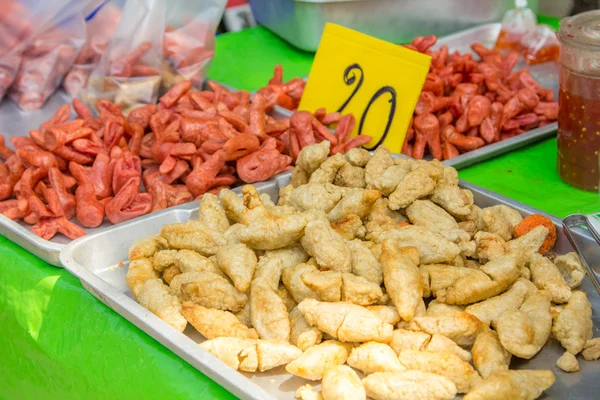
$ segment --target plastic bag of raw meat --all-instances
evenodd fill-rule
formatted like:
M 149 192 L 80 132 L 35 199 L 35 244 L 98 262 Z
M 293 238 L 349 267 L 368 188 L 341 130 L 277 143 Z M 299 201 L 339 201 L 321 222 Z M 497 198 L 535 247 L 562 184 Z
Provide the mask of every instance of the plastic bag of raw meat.
M 17 73 L 21 60 L 21 56 L 24 46 L 24 40 L 31 34 L 31 25 L 30 21 L 31 13 L 28 9 L 25 4 L 18 0 L 5 0 L 0 9 L 0 101 L 3 98 L 14 79 Z
M 191 80 L 195 86 L 200 89 L 214 55 L 215 43 L 215 33 L 223 14 L 227 0 L 177 0 L 169 2 L 163 45 L 164 54 L 162 87 L 166 91 L 176 83 L 183 80 Z
M 113 38 L 89 77 L 87 87 L 81 91 L 80 97 L 91 107 L 95 107 L 96 101 L 100 99 L 108 99 L 119 105 L 125 113 L 140 105 L 155 103 L 159 92 L 161 74 L 163 34 L 165 27 L 167 5 L 165 0 L 127 0 L 124 5 L 119 23 Z
M 17 2 L 28 16 L 20 23 L 28 25 L 29 33 L 23 37 L 17 46 L 20 57 L 20 65 L 9 90 L 10 97 L 24 110 L 34 110 L 39 109 L 60 84 L 65 75 L 69 71 L 76 56 L 85 39 L 85 30 L 83 10 L 88 2 L 75 0 L 21 0 Z
M 90 106 L 94 106 L 98 99 L 108 99 L 119 105 L 126 114 L 132 109 L 140 105 L 155 103 L 160 92 L 161 85 L 167 89 L 181 80 L 190 79 L 201 85 L 214 50 L 214 35 L 225 5 L 225 0 L 126 0 L 118 27 L 112 41 L 89 77 L 88 83 L 81 96 Z
M 63 84 L 65 91 L 75 98 L 78 95 L 80 90 L 87 85 L 88 78 L 106 50 L 116 31 L 120 20 L 125 0 L 94 0 L 94 3 L 89 5 L 87 10 L 83 10 L 86 17 L 86 40 L 73 64 L 71 69 L 64 79 Z

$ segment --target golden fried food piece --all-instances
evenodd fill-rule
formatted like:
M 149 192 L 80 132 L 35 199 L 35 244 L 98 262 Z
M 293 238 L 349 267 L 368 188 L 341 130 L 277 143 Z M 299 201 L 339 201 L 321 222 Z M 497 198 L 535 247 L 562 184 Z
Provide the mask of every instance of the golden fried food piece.
M 474 238 L 476 245 L 475 257 L 481 261 L 486 262 L 504 255 L 509 252 L 508 246 L 504 239 L 498 235 L 489 232 L 479 231 L 474 236 Z
M 383 295 L 382 289 L 378 284 L 371 282 L 365 278 L 348 273 L 342 273 L 342 280 L 343 282 L 341 290 L 341 300 L 345 302 L 351 303 L 363 306 L 368 306 L 376 303 Z
M 331 223 L 331 227 L 345 239 L 345 240 L 350 241 L 356 238 L 364 238 L 366 233 L 366 229 L 363 224 L 359 216 L 354 214 L 351 214 L 335 222 Z
M 211 229 L 221 233 L 225 233 L 230 225 L 225 212 L 223 208 L 220 204 L 217 196 L 211 193 L 205 193 L 202 197 L 199 208 L 199 217 L 198 219 Z
M 466 217 L 470 215 L 472 211 L 473 201 L 473 194 L 468 190 L 462 189 L 455 185 L 441 184 L 436 187 L 430 197 L 431 201 L 439 205 L 452 215 L 456 217 Z
M 365 179 L 367 184 L 367 188 L 375 188 L 375 183 L 376 179 L 382 175 L 386 169 L 394 164 L 394 162 L 391 153 L 386 147 L 380 146 L 373 152 L 373 156 L 370 158 L 365 166 Z
M 382 268 L 380 263 L 371 250 L 367 247 L 367 243 L 360 240 L 353 240 L 345 242 L 351 252 L 351 257 L 352 273 L 356 275 L 364 278 L 378 285 L 380 285 L 383 281 L 383 275 Z
M 478 215 L 477 222 L 479 230 L 495 234 L 499 236 L 506 241 L 512 240 L 513 235 L 513 227 L 510 221 L 502 214 L 497 212 L 493 209 L 489 208 L 484 208 Z
M 508 220 L 511 226 L 511 233 L 515 226 L 517 226 L 523 219 L 523 218 L 519 211 L 515 209 L 505 205 L 497 205 L 485 208 L 492 211 L 497 214 L 501 215 L 504 219 Z
M 315 258 L 318 264 L 322 270 L 332 270 L 344 272 L 350 272 L 352 267 L 351 260 L 351 253 L 343 238 L 325 222 L 319 221 L 311 221 L 305 226 L 304 235 L 301 239 L 301 244 L 309 255 Z
M 433 300 L 428 304 L 425 315 L 428 316 L 449 316 L 465 311 L 463 306 L 454 305 L 450 305 L 443 303 L 437 301 L 437 300 Z
M 386 197 L 382 197 L 376 201 L 367 217 L 366 229 L 368 234 L 370 233 L 392 229 L 400 228 L 402 222 L 408 222 L 407 218 L 403 216 L 400 212 L 391 210 L 388 206 L 389 201 Z
M 408 161 L 401 164 L 397 164 L 390 166 L 379 176 L 374 180 L 373 184 L 373 188 L 378 190 L 382 192 L 385 196 L 389 196 L 396 189 L 398 185 L 411 170 L 410 161 L 401 159 L 403 161 Z
M 571 298 L 555 320 L 551 330 L 553 334 L 567 351 L 574 355 L 582 351 L 587 341 L 591 339 L 593 335 L 592 308 L 585 292 L 575 290 L 572 294 Z
M 347 366 L 343 365 L 336 365 L 325 370 L 321 384 L 322 388 L 322 395 L 325 400 L 366 400 L 366 393 L 360 379 L 354 370 Z
M 429 200 L 416 200 L 406 208 L 406 214 L 412 224 L 421 226 L 432 231 L 440 233 L 446 230 L 451 230 L 458 229 L 458 224 L 454 218 L 442 208 L 438 206 Z
M 537 253 L 531 253 L 529 261 L 529 268 L 531 272 L 531 279 L 536 286 L 541 290 L 547 290 L 551 293 L 553 302 L 561 304 L 567 302 L 571 296 L 571 289 L 556 266 L 547 258 Z
M 144 307 L 171 326 L 181 332 L 183 332 L 187 324 L 185 319 L 181 312 L 181 304 L 178 298 L 171 291 L 168 286 L 164 285 L 161 279 L 151 279 L 146 281 L 139 290 L 137 298 L 138 302 Z
M 343 189 L 330 183 L 309 183 L 296 187 L 291 193 L 289 199 L 290 201 L 290 205 L 299 211 L 316 210 L 320 210 L 326 213 L 330 212 L 342 198 L 343 193 Z
M 168 243 L 162 236 L 158 235 L 147 237 L 139 240 L 133 244 L 129 250 L 128 258 L 132 261 L 137 259 L 148 258 L 152 257 L 155 253 L 168 247 Z
M 244 324 L 244 325 L 250 328 L 252 328 L 251 316 L 250 309 L 250 301 L 246 301 L 248 302 L 243 306 L 241 310 L 233 314 Z
M 588 361 L 596 360 L 600 358 L 600 338 L 595 338 L 587 341 L 584 346 L 584 350 L 582 352 L 584 359 Z
M 238 236 L 239 233 L 245 226 L 239 223 L 236 223 L 232 225 L 224 232 L 224 237 L 228 245 L 231 245 L 240 243 Z
M 533 400 L 539 397 L 543 391 L 547 389 L 554 384 L 555 380 L 554 372 L 547 370 L 510 370 L 497 372 L 493 374 L 474 387 L 471 391 L 464 396 L 464 400 L 503 400 L 510 399 Z
M 289 313 L 293 308 L 294 308 L 298 305 L 297 304 L 293 298 L 287 290 L 283 284 L 280 284 L 276 291 L 278 295 L 282 300 L 285 306 Z
M 322 332 L 308 323 L 301 312 L 296 306 L 289 312 L 290 327 L 291 325 L 290 336 L 290 342 L 299 348 L 304 351 L 310 347 L 320 343 L 322 339 Z
M 432 294 L 437 296 L 437 292 L 452 286 L 454 284 L 459 280 L 467 276 L 475 274 L 484 274 L 480 271 L 464 267 L 456 267 L 445 264 L 422 264 L 419 268 L 423 290 L 423 297 L 430 297 Z
M 136 298 L 138 298 L 139 293 L 143 285 L 148 281 L 159 277 L 157 271 L 153 268 L 151 259 L 147 258 L 139 258 L 131 261 L 129 265 L 126 277 L 126 283 Z
M 258 333 L 261 339 L 275 342 L 282 341 L 289 342 L 290 334 L 290 321 L 286 306 L 275 290 L 271 287 L 265 278 L 257 278 L 252 281 L 250 292 L 250 312 L 252 325 Z
M 316 299 L 317 297 L 315 293 L 303 283 L 302 276 L 305 272 L 318 271 L 315 265 L 307 263 L 302 263 L 292 267 L 284 269 L 281 277 L 285 287 L 296 302 L 298 303 L 307 298 L 312 298 Z
M 273 250 L 288 246 L 296 241 L 303 235 L 306 225 L 315 218 L 312 213 L 305 212 L 279 217 L 268 215 L 263 218 L 257 218 L 239 232 L 238 236 L 240 241 L 245 244 L 254 249 L 263 250 Z
M 437 300 L 449 304 L 471 304 L 488 298 L 500 294 L 513 284 L 519 277 L 519 269 L 517 263 L 517 257 L 512 254 L 507 254 L 491 261 L 480 267 L 480 273 L 473 273 L 461 278 L 455 282 L 450 287 L 437 291 L 436 296 Z
M 286 366 L 286 371 L 291 374 L 310 380 L 319 380 L 323 378 L 324 374 L 327 369 L 335 366 L 345 364 L 353 345 L 346 343 L 342 343 L 335 340 L 328 340 L 309 348 L 299 357 Z
M 207 339 L 212 339 L 218 337 L 236 337 L 243 338 L 258 339 L 258 335 L 254 329 L 250 329 L 237 318 L 231 312 L 206 308 L 187 301 L 182 304 L 182 314 L 191 325 Z
M 371 189 L 362 189 L 353 188 L 345 190 L 341 200 L 337 204 L 327 215 L 329 222 L 335 222 L 341 220 L 341 219 L 350 215 L 356 215 L 363 219 L 365 219 L 370 212 L 373 205 L 382 196 L 379 191 Z
M 226 276 L 212 258 L 207 258 L 192 250 L 178 250 L 173 264 L 178 267 L 183 273 L 190 272 L 210 272 L 226 278 Z
M 320 165 L 311 175 L 309 179 L 309 183 L 332 183 L 336 175 L 341 167 L 347 164 L 347 162 L 344 157 L 341 153 L 338 153 L 333 156 L 329 157 L 324 161 Z
M 297 166 L 292 169 L 290 182 L 289 182 L 288 186 L 281 188 L 283 189 L 287 187 L 290 190 L 285 190 L 282 197 L 282 192 L 280 188 L 280 196 L 278 202 L 279 205 L 285 205 L 281 201 L 283 197 L 287 194 L 294 188 L 308 183 L 310 176 L 310 174 L 300 167 Z M 288 205 L 285 201 L 286 205 Z
M 222 189 L 219 194 L 219 199 L 222 206 L 226 214 L 227 218 L 235 223 L 241 223 L 244 215 L 248 212 L 244 204 L 244 200 L 234 192 L 228 189 Z
M 365 167 L 370 159 L 371 157 L 370 153 L 366 150 L 362 148 L 353 148 L 346 153 L 345 156 L 346 159 L 351 165 L 359 167 Z
M 278 290 L 280 281 L 281 275 L 283 271 L 283 262 L 280 258 L 276 257 L 270 257 L 265 254 L 259 258 L 253 277 L 255 279 L 260 278 L 265 279 L 273 290 Z
M 372 305 L 365 307 L 370 311 L 376 315 L 384 321 L 392 325 L 396 325 L 401 319 L 395 306 L 381 305 Z
M 169 267 L 175 264 L 175 260 L 178 250 L 160 250 L 153 254 L 155 255 L 152 258 L 152 264 L 154 269 L 160 272 Z
M 419 251 L 414 247 L 399 247 L 393 240 L 389 240 L 383 243 L 381 259 L 384 281 L 387 291 L 396 307 L 401 318 L 406 321 L 411 321 L 423 296 L 423 292 L 420 274 L 418 266 L 419 262 Z
M 305 299 L 297 306 L 303 314 L 308 323 L 322 331 L 327 333 L 343 342 L 361 342 L 368 341 L 389 342 L 391 339 L 393 327 L 363 307 L 356 305 L 342 302 L 330 303 L 322 302 L 312 299 Z
M 226 245 L 225 239 L 222 233 L 213 230 L 203 223 L 199 221 L 188 221 L 190 222 L 172 224 L 164 226 L 161 231 L 161 236 L 167 240 L 169 247 L 176 249 L 184 249 L 196 251 L 202 255 L 209 256 L 215 254 L 220 246 Z
M 295 397 L 299 400 L 323 400 L 323 396 L 320 392 L 316 392 L 313 387 L 309 384 L 305 384 L 307 385 L 300 386 L 296 391 Z
M 586 272 L 578 255 L 574 251 L 566 254 L 559 256 L 554 259 L 554 263 L 571 289 L 578 287 L 582 282 L 585 277 Z
M 420 256 L 420 262 L 424 264 L 428 264 L 450 262 L 456 258 L 460 253 L 459 247 L 455 244 L 449 241 L 440 234 L 419 226 L 409 225 L 400 228 L 374 232 L 366 237 L 374 242 L 383 244 L 387 240 L 395 240 L 400 247 L 405 247 L 412 246 L 418 249 Z
M 173 265 L 172 266 L 165 268 L 162 275 L 163 280 L 169 285 L 174 277 L 182 273 L 180 269 Z
M 319 168 L 324 161 L 328 158 L 330 151 L 330 143 L 327 141 L 322 141 L 320 143 L 304 147 L 300 152 L 296 161 L 296 165 L 301 168 L 305 171 L 310 175 Z
M 232 281 L 236 289 L 241 292 L 246 292 L 250 286 L 251 281 L 257 264 L 257 258 L 254 252 L 244 244 L 238 244 L 220 247 L 216 254 L 217 262 L 220 268 Z
M 580 370 L 579 362 L 575 356 L 568 352 L 566 352 L 557 359 L 556 365 L 562 370 L 566 372 L 575 372 Z
M 428 334 L 423 332 L 407 330 L 403 329 L 395 329 L 392 334 L 392 338 L 389 344 L 392 349 L 398 354 L 405 350 L 423 350 L 429 342 L 432 337 Z
M 491 330 L 486 330 L 478 335 L 472 348 L 472 352 L 473 362 L 475 367 L 481 376 L 485 379 L 496 372 L 508 370 L 510 365 L 511 355 L 501 344 L 497 333 Z
M 469 363 L 462 360 L 454 354 L 450 353 L 438 352 L 434 353 L 426 351 L 410 350 L 405 350 L 399 354 L 399 360 L 402 365 L 410 370 L 418 370 L 438 374 L 446 377 L 454 383 L 459 393 L 465 393 L 469 391 L 471 387 L 480 382 L 481 378 Z
M 416 200 L 430 195 L 434 192 L 439 174 L 436 176 L 430 169 L 424 168 L 418 168 L 408 173 L 398 184 L 394 192 L 389 195 L 389 208 L 393 210 L 397 210 L 402 208 L 406 208 Z
M 531 283 L 522 278 L 516 281 L 511 288 L 502 294 L 468 306 L 465 311 L 475 316 L 480 320 L 489 325 L 495 326 L 498 318 L 503 312 L 513 310 L 518 310 L 525 300 L 529 293 Z
M 367 375 L 376 372 L 389 372 L 402 371 L 406 369 L 399 361 L 397 355 L 391 347 L 386 344 L 375 342 L 366 342 L 352 350 L 347 361 L 348 365 L 361 371 Z
M 471 361 L 471 355 L 468 351 L 463 349 L 450 339 L 442 335 L 438 334 L 433 334 L 429 342 L 423 350 L 428 352 L 439 353 L 449 353 L 453 354 L 457 356 L 462 360 L 467 362 Z
M 438 182 L 439 184 L 448 185 L 453 185 L 457 186 L 459 183 L 458 173 L 456 169 L 455 168 L 443 165 L 443 172 L 441 177 L 439 178 Z
M 219 337 L 214 339 L 204 341 L 200 343 L 200 347 L 208 351 L 233 369 L 242 371 L 251 372 L 259 371 L 263 372 L 288 363 L 296 359 L 302 355 L 302 351 L 288 343 L 274 343 L 258 339 L 249 339 L 229 337 Z
M 442 316 L 433 316 L 415 317 L 414 321 L 422 331 L 432 335 L 437 333 L 446 336 L 461 346 L 468 346 L 473 344 L 478 334 L 487 329 L 486 325 L 474 316 L 465 312 L 458 312 L 452 315 Z
M 499 339 L 503 347 L 512 354 L 518 357 L 527 359 L 531 358 L 540 351 L 547 341 L 551 331 L 552 325 L 552 318 L 550 313 L 551 297 L 549 291 L 540 291 L 528 297 L 518 310 L 508 311 L 499 316 L 496 326 Z
M 541 247 L 549 231 L 544 225 L 540 225 L 530 231 L 526 234 L 517 238 L 507 242 L 508 250 L 513 253 L 518 254 L 523 261 L 527 261 L 531 253 L 537 253 Z
M 394 372 L 380 372 L 372 374 L 361 380 L 364 386 L 368 397 L 375 400 L 449 400 L 454 398 L 457 392 L 455 384 L 449 379 L 443 376 L 431 373 L 414 370 Z
M 187 272 L 179 275 L 174 278 L 171 283 L 171 288 L 175 290 L 181 300 L 189 300 L 196 304 L 209 308 L 224 310 L 228 310 L 234 312 L 240 311 L 247 301 L 247 295 L 240 292 L 223 277 L 209 272 Z
M 342 300 L 342 288 L 343 282 L 342 277 L 342 273 L 338 271 L 309 271 L 302 274 L 301 278 L 304 285 L 314 292 L 318 300 L 329 302 L 338 302 Z
M 458 222 L 458 224 L 459 228 L 466 232 L 470 235 L 471 238 L 474 238 L 475 235 L 478 231 L 477 223 L 474 221 L 460 221 L 462 222 Z
M 365 188 L 366 184 L 365 177 L 365 171 L 363 168 L 351 165 L 350 163 L 346 163 L 339 169 L 334 179 L 333 183 L 338 186 L 344 187 L 355 188 Z

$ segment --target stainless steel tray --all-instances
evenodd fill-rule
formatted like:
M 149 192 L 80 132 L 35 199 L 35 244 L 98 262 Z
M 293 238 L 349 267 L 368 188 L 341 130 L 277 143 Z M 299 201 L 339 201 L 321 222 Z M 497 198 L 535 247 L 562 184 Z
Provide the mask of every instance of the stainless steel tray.
M 0 104 L 0 132 L 7 138 L 27 135 L 30 130 L 38 129 L 41 124 L 50 119 L 61 105 L 71 103 L 72 97 L 61 89 L 52 95 L 43 108 L 37 111 L 29 112 L 20 110 L 16 104 L 6 98 Z M 65 245 L 72 240 L 59 234 L 49 241 L 41 238 L 30 231 L 28 225 L 21 221 L 15 222 L 0 214 L 0 234 L 12 241 L 53 266 L 61 267 L 59 260 L 59 253 Z M 100 227 L 92 229 L 82 227 L 89 235 L 113 226 L 106 219 Z M 237 90 L 220 82 L 219 84 L 231 90 Z M 7 145 L 12 147 L 11 143 L 7 140 Z M 138 218 L 143 220 L 147 216 L 142 216 Z M 208 80 L 206 80 L 204 85 L 206 89 Z M 197 207 L 198 202 L 193 202 L 194 206 Z
M 256 20 L 276 34 L 302 50 L 313 51 L 317 49 L 326 22 L 333 22 L 391 42 L 400 43 L 410 40 L 415 36 L 422 36 L 430 34 L 443 35 L 476 25 L 501 20 L 505 11 L 514 7 L 514 2 L 507 0 L 377 0 L 250 0 L 251 9 Z M 539 0 L 530 0 L 527 5 L 537 12 Z
M 536 142 L 555 135 L 558 126 L 556 121 L 543 127 L 534 129 L 522 134 L 503 141 L 487 145 L 443 162 L 444 164 L 460 169 Z M 434 48 L 435 49 L 445 44 L 449 47 L 450 52 L 457 50 L 462 53 L 473 53 L 470 47 L 473 43 L 480 43 L 487 47 L 493 47 L 500 30 L 500 23 L 490 23 L 462 31 L 439 39 Z M 558 67 L 556 63 L 550 62 L 529 66 L 521 58 L 514 70 L 518 70 L 528 68 L 532 76 L 543 86 L 553 90 L 556 99 L 558 99 Z M 280 119 L 290 117 L 293 112 L 276 105 L 272 111 L 273 116 Z M 431 159 L 430 155 L 425 159 Z
M 197 217 L 197 205 L 187 204 L 176 209 L 164 210 L 150 215 L 143 219 L 133 220 L 98 233 L 81 238 L 68 244 L 61 253 L 60 260 L 64 267 L 78 277 L 89 291 L 111 308 L 167 347 L 200 371 L 242 399 L 294 399 L 295 388 L 307 382 L 299 378 L 287 374 L 282 367 L 267 373 L 239 373 L 227 367 L 220 361 L 196 345 L 204 339 L 190 327 L 182 334 L 162 321 L 135 301 L 125 282 L 128 249 L 137 240 L 158 232 L 165 224 L 184 222 Z M 580 400 L 594 398 L 600 388 L 600 362 L 581 362 L 581 371 L 570 374 L 561 371 L 555 365 L 557 359 L 564 351 L 555 339 L 551 339 L 538 355 L 529 361 L 514 359 L 513 368 L 553 369 L 557 378 L 555 385 L 547 391 L 544 398 Z M 560 253 L 572 251 L 571 245 L 561 230 L 561 221 L 554 217 L 479 187 L 461 181 L 460 185 L 473 191 L 476 203 L 483 207 L 498 204 L 506 204 L 518 210 L 524 215 L 538 213 L 550 217 L 557 228 L 558 238 L 555 250 Z M 588 258 L 596 268 L 595 273 L 600 274 L 600 249 L 588 233 L 578 229 L 574 234 Z M 600 336 L 600 296 L 595 291 L 588 278 L 580 288 L 588 293 L 594 312 L 594 336 Z M 279 188 L 290 180 L 290 174 L 286 173 L 273 181 L 256 185 L 260 192 L 269 194 L 274 200 L 278 197 Z

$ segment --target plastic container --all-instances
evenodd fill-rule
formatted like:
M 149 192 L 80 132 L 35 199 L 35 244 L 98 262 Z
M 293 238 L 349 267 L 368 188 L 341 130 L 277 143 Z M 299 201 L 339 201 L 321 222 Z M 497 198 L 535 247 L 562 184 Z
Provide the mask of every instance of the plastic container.
M 600 186 L 600 19 L 600 9 L 579 14 L 562 20 L 558 36 L 560 41 L 559 104 L 558 129 L 558 172 L 561 178 L 570 185 L 589 191 L 598 191 Z
M 536 16 L 533 10 L 527 7 L 529 3 L 525 0 L 516 0 L 515 3 L 516 8 L 507 11 L 502 20 L 502 27 L 496 43 L 495 48 L 501 50 L 519 50 L 521 39 L 527 34 L 536 28 L 537 20 Z

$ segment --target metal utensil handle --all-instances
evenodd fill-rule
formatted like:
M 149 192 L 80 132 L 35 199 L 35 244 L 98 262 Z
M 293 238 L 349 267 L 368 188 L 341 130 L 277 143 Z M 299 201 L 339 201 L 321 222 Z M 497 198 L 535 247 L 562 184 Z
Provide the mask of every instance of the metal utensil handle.
M 586 269 L 587 274 L 599 294 L 600 294 L 600 282 L 596 274 L 589 264 L 577 242 L 574 235 L 571 230 L 571 228 L 585 226 L 587 228 L 598 245 L 600 245 L 600 233 L 589 223 L 588 218 L 584 215 L 578 214 L 574 214 L 566 217 L 563 221 L 563 230 L 568 239 L 578 254 L 582 262 Z

